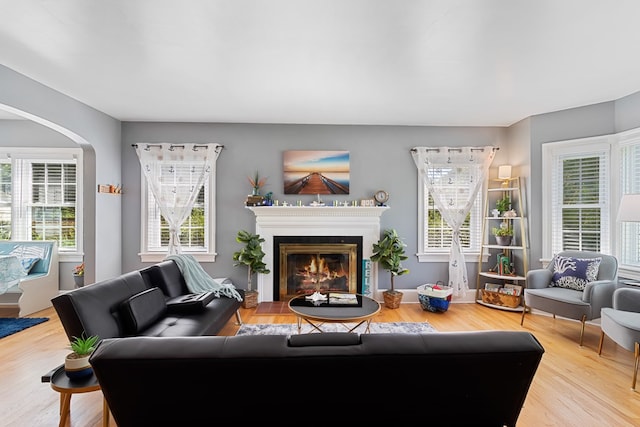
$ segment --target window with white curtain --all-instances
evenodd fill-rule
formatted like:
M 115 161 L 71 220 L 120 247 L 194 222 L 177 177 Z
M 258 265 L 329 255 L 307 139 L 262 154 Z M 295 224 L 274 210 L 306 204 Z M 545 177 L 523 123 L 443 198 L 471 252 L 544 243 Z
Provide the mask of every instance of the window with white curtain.
M 421 262 L 429 261 L 436 262 L 448 261 L 450 252 L 452 231 L 436 207 L 423 178 L 424 171 L 419 170 L 418 177 L 419 199 L 418 198 L 420 225 L 419 248 L 423 248 L 417 256 Z M 464 254 L 479 254 L 481 242 L 483 191 L 479 191 L 473 206 L 461 228 L 461 243 Z
M 611 202 L 612 198 L 611 185 L 611 142 L 609 136 L 543 144 L 543 194 L 550 195 L 543 200 L 544 215 L 546 219 L 543 223 L 547 230 L 543 235 L 543 252 L 548 260 L 557 252 L 568 250 L 581 250 L 611 253 Z
M 182 252 L 186 254 L 191 254 L 201 261 L 213 261 L 215 256 L 214 240 L 214 203 L 215 173 L 211 172 L 200 191 L 189 216 L 182 225 L 180 229 L 180 241 Z M 169 240 L 169 225 L 162 215 L 144 175 L 142 173 L 142 225 L 143 235 L 141 261 L 146 262 L 155 262 L 163 260 L 167 255 Z M 190 183 L 196 179 L 192 168 L 187 162 L 178 166 L 174 163 L 168 167 L 179 168 L 171 173 L 162 173 L 170 171 L 161 166 L 160 175 L 165 175 L 161 182 L 165 185 L 172 185 L 176 184 L 166 179 L 169 175 L 177 180 L 178 175 L 188 178 L 184 181 Z M 215 159 L 209 161 L 214 171 Z
M 5 148 L 1 150 L 0 171 L 0 240 L 56 240 L 61 255 L 82 253 L 82 221 L 81 208 L 82 182 L 78 178 L 82 172 L 81 149 L 39 149 Z

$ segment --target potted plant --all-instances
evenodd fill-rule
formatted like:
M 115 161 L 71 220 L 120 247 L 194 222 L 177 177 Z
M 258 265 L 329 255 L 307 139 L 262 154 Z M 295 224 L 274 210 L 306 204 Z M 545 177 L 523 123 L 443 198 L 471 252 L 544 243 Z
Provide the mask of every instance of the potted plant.
M 394 277 L 409 273 L 408 269 L 402 267 L 401 262 L 409 258 L 405 254 L 405 249 L 406 245 L 398 235 L 396 229 L 388 229 L 383 232 L 383 236 L 378 242 L 373 244 L 373 253 L 371 257 L 371 261 L 378 262 L 380 266 L 391 273 L 391 280 L 390 282 L 391 288 L 383 292 L 383 295 L 386 307 L 394 309 L 399 307 L 403 295 L 402 292 L 394 290 Z
M 91 375 L 93 372 L 92 368 L 89 362 L 89 358 L 99 340 L 98 336 L 85 337 L 83 332 L 82 337 L 74 337 L 70 344 L 72 352 L 66 355 L 64 363 L 65 372 L 68 377 L 73 379 Z
M 508 224 L 503 222 L 499 227 L 492 227 L 492 234 L 496 237 L 496 241 L 498 245 L 503 246 L 510 246 L 513 236 L 513 228 Z
M 84 286 L 84 262 L 79 265 L 75 266 L 73 269 L 73 274 L 74 282 L 76 287 L 80 287 Z
M 497 200 L 496 204 L 496 208 L 499 212 L 501 216 L 502 214 L 510 209 L 511 201 L 509 196 L 505 194 L 505 196 L 498 200 Z
M 233 254 L 234 266 L 245 265 L 248 267 L 248 279 L 247 288 L 243 302 L 243 307 L 247 308 L 256 307 L 258 292 L 251 289 L 253 273 L 263 273 L 268 274 L 270 271 L 262 260 L 265 255 L 261 245 L 265 240 L 258 235 L 242 230 L 237 233 L 236 241 L 245 245 L 243 248 Z

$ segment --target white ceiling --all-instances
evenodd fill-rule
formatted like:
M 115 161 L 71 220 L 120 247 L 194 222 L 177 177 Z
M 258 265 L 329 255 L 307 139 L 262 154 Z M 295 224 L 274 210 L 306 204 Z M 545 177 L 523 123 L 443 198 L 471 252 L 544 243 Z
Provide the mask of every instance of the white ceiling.
M 618 99 L 640 90 L 640 0 L 155 0 L 0 0 L 0 63 L 122 121 L 142 121 L 505 126 L 532 115 Z

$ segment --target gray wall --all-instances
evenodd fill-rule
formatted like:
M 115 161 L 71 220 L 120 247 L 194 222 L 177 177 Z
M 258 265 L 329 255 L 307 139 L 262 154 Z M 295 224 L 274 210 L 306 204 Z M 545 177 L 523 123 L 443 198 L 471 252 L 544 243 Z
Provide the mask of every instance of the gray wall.
M 299 198 L 307 205 L 315 196 L 283 196 L 282 159 L 284 150 L 348 150 L 350 154 L 350 194 L 342 196 L 323 196 L 324 202 L 351 200 L 371 197 L 376 190 L 383 189 L 390 193 L 389 210 L 381 216 L 381 228 L 396 228 L 407 245 L 407 253 L 410 257 L 403 265 L 410 269 L 410 273 L 397 279 L 394 284 L 398 289 L 413 288 L 424 283 L 448 279 L 448 267 L 446 263 L 418 263 L 416 258 L 418 233 L 417 207 L 417 170 L 410 153 L 411 148 L 417 146 L 480 146 L 491 145 L 501 147 L 493 164 L 506 163 L 507 150 L 504 143 L 505 128 L 450 127 L 293 125 L 227 124 L 145 123 L 125 122 L 122 128 L 122 163 L 124 192 L 122 197 L 123 231 L 123 270 L 128 271 L 145 266 L 139 261 L 140 239 L 140 169 L 137 156 L 131 144 L 149 142 L 216 142 L 225 146 L 218 159 L 217 184 L 217 258 L 215 263 L 204 263 L 205 270 L 217 277 L 230 277 L 238 287 L 246 287 L 246 271 L 233 266 L 232 253 L 240 248 L 234 238 L 239 229 L 255 231 L 255 215 L 244 207 L 244 200 L 251 190 L 246 177 L 257 170 L 268 179 L 264 191 L 273 191 L 275 199 L 293 202 Z M 474 288 L 477 269 L 477 258 L 468 259 L 470 285 Z M 385 289 L 388 273 L 381 270 L 379 286 Z
M 121 177 L 120 122 L 101 112 L 0 64 L 0 109 L 5 110 L 54 130 L 75 143 L 83 150 L 84 173 L 83 214 L 84 233 L 83 237 L 86 283 L 114 276 L 121 272 L 121 207 L 119 198 L 96 197 L 96 183 L 118 183 Z
M 85 153 L 85 202 L 83 215 L 87 226 L 84 236 L 88 283 L 144 266 L 138 256 L 140 244 L 140 171 L 138 160 L 131 144 L 141 142 L 216 142 L 226 145 L 218 160 L 217 261 L 204 266 L 213 275 L 230 277 L 239 285 L 246 280 L 244 272 L 232 266 L 232 253 L 238 249 L 234 234 L 240 229 L 253 230 L 254 215 L 243 206 L 249 187 L 245 177 L 257 170 L 269 179 L 266 189 L 282 200 L 288 199 L 282 195 L 282 152 L 291 149 L 339 149 L 351 152 L 351 194 L 335 199 L 348 200 L 370 197 L 375 190 L 384 189 L 390 193 L 390 210 L 382 216 L 382 228 L 396 228 L 407 244 L 410 258 L 405 264 L 412 272 L 398 279 L 396 285 L 400 289 L 413 288 L 422 283 L 447 279 L 447 263 L 418 263 L 414 255 L 417 250 L 417 171 L 408 150 L 415 146 L 438 146 L 495 145 L 501 148 L 494 161 L 494 165 L 509 163 L 515 166 L 515 172 L 525 179 L 530 229 L 531 263 L 534 268 L 541 255 L 541 236 L 535 231 L 541 229 L 541 145 L 553 141 L 603 135 L 640 127 L 640 92 L 613 101 L 534 116 L 506 128 L 458 127 L 278 125 L 195 123 L 122 123 L 94 109 L 0 65 L 0 107 L 36 121 L 81 145 Z M 122 196 L 95 194 L 97 184 L 123 184 Z M 475 284 L 477 261 L 467 259 L 471 287 Z M 0 130 L 0 137 L 11 135 L 12 130 Z M 33 135 L 40 134 L 41 129 L 32 128 Z M 63 141 L 52 136 L 55 145 Z M 61 266 L 61 277 L 66 268 Z

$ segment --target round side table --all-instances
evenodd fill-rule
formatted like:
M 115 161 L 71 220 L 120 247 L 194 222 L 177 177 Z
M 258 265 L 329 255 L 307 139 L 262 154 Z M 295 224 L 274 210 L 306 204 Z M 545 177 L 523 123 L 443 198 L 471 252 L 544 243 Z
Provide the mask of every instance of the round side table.
M 94 374 L 83 378 L 71 379 L 67 376 L 64 370 L 64 365 L 61 365 L 46 375 L 42 377 L 42 382 L 50 382 L 52 389 L 60 393 L 60 418 L 59 427 L 65 426 L 70 414 L 71 395 L 77 393 L 83 393 L 102 390 Z M 108 427 L 110 415 L 107 401 L 103 398 L 103 426 Z

